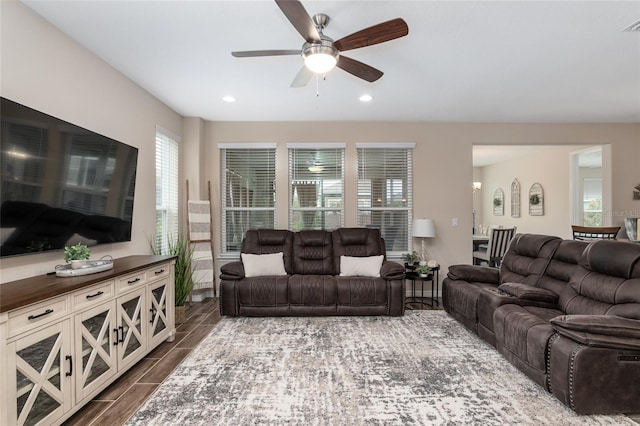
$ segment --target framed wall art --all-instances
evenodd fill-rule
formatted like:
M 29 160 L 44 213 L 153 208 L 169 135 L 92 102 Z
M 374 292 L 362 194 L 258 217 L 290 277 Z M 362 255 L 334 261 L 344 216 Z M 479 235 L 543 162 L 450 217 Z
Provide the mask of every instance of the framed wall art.
M 521 213 L 520 212 L 520 184 L 517 178 L 511 183 L 511 216 L 515 218 L 519 218 Z
M 493 212 L 494 216 L 503 216 L 504 214 L 504 191 L 500 188 L 499 188 L 494 192 L 493 199 Z
M 529 191 L 529 216 L 540 216 L 544 215 L 544 192 L 542 186 L 538 183 L 534 183 L 531 187 Z

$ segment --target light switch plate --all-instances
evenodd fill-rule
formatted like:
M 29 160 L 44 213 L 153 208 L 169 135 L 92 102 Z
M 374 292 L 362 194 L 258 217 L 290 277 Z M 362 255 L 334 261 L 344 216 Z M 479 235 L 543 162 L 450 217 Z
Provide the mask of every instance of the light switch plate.
M 459 225 L 459 219 L 458 217 L 454 217 L 453 219 L 452 217 L 452 227 L 458 227 Z

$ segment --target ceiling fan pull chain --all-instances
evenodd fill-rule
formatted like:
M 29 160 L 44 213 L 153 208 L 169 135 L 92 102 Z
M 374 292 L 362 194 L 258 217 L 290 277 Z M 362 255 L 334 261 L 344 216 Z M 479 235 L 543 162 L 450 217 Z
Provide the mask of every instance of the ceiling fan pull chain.
M 318 97 L 320 96 L 319 91 L 319 79 L 318 74 L 315 74 L 316 78 L 316 97 Z

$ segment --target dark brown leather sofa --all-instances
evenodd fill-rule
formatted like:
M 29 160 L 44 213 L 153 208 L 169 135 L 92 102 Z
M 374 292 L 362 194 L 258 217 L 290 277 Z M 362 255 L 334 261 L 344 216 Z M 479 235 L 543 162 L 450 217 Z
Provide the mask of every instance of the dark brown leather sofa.
M 640 244 L 612 241 L 581 242 L 541 235 L 519 234 L 513 240 L 499 270 L 471 265 L 453 265 L 443 283 L 443 305 L 446 311 L 495 347 L 504 357 L 566 405 L 581 414 L 640 412 Z
M 250 254 L 283 253 L 285 275 L 246 277 L 243 263 L 239 261 L 226 264 L 221 267 L 220 282 L 220 307 L 222 315 L 235 316 L 369 315 L 384 315 L 399 316 L 404 314 L 404 267 L 398 263 L 384 260 L 379 271 L 379 277 L 340 276 L 341 256 L 362 257 L 385 255 L 385 245 L 378 229 L 358 228 L 342 228 L 333 231 L 313 230 L 296 232 L 268 229 L 247 231 L 242 244 L 241 253 Z

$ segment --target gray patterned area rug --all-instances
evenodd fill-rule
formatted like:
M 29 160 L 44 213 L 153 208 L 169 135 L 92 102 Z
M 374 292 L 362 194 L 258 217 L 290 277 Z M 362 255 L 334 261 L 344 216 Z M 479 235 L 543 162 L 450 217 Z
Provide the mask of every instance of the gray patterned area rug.
M 495 350 L 442 311 L 410 311 L 403 317 L 224 318 L 129 420 L 128 425 L 253 425 L 502 425 L 506 424 L 549 425 L 638 425 L 625 416 L 578 416 L 511 365 Z

